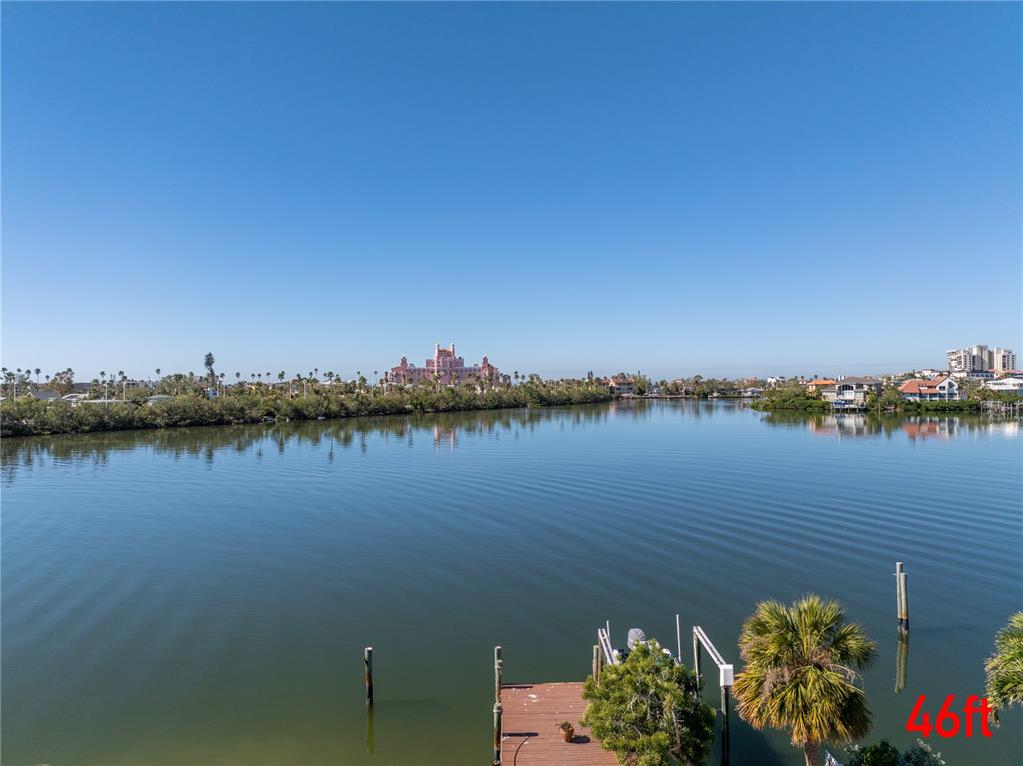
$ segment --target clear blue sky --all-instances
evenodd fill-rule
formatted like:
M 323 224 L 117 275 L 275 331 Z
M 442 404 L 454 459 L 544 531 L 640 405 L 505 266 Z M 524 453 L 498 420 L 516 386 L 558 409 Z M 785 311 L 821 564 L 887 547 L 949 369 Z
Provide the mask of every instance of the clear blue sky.
M 436 342 L 453 342 L 473 362 L 486 352 L 500 368 L 554 375 L 641 369 L 654 375 L 879 371 L 942 364 L 946 348 L 979 342 L 1021 351 L 1021 21 L 1021 4 L 539 5 L 3 3 L 2 12 L 3 363 L 9 367 L 75 368 L 80 380 L 105 371 L 200 370 L 204 352 L 214 351 L 220 371 L 384 370 L 403 354 L 420 363 Z

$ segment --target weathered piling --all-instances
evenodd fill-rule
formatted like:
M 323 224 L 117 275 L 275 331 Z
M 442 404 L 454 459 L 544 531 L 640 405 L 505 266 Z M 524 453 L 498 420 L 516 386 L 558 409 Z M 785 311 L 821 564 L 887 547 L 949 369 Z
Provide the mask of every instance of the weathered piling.
M 601 650 L 599 645 L 593 645 L 592 662 L 592 675 L 595 684 L 599 685 L 599 680 L 601 668 Z
M 373 688 L 373 669 L 372 665 L 373 647 L 365 647 L 364 652 L 364 664 L 365 684 L 366 704 L 370 706 L 373 704 L 373 699 L 374 695 Z
M 495 703 L 499 703 L 501 699 L 502 676 L 503 672 L 502 646 L 494 646 L 494 665 Z
M 896 562 L 896 570 L 895 574 L 897 583 L 897 619 L 898 629 L 900 633 L 908 633 L 909 629 L 907 584 L 907 576 L 904 570 L 903 562 Z
M 900 576 L 902 595 L 902 602 L 903 612 L 902 616 L 903 622 L 903 632 L 908 634 L 909 630 L 908 592 L 907 579 L 908 576 L 906 572 L 902 572 Z
M 500 702 L 495 702 L 493 709 L 493 749 L 492 766 L 501 766 L 502 719 L 503 709 Z

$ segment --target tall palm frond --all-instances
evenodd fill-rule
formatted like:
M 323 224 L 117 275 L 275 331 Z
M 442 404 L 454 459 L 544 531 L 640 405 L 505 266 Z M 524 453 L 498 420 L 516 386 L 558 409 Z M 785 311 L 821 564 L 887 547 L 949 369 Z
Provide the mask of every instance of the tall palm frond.
M 995 642 L 996 652 L 985 664 L 987 679 L 987 696 L 990 705 L 996 715 L 999 710 L 1015 705 L 1023 704 L 1023 611 L 1010 616 L 1009 623 L 996 634 Z
M 790 729 L 792 744 L 803 747 L 808 766 L 816 763 L 817 747 L 823 741 L 847 742 L 860 738 L 870 729 L 871 719 L 863 690 L 857 684 L 859 673 L 871 664 L 875 655 L 874 645 L 858 624 L 846 622 L 846 613 L 837 601 L 826 601 L 814 594 L 796 601 L 790 608 L 777 601 L 761 602 L 744 625 L 739 640 L 740 653 L 745 664 L 733 687 L 739 715 L 757 729 L 769 727 Z

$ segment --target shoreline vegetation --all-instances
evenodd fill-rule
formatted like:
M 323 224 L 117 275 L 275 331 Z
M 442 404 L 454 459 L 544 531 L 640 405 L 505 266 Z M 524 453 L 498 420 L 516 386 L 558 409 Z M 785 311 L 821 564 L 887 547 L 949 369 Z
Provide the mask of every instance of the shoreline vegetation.
M 233 383 L 213 370 L 213 354 L 206 354 L 207 375 L 172 373 L 151 381 L 129 381 L 123 372 L 102 376 L 87 384 L 75 383 L 72 369 L 46 376 L 45 388 L 39 381 L 41 370 L 5 371 L 0 390 L 0 436 L 11 437 L 206 426 L 525 408 L 601 403 L 623 398 L 749 399 L 751 409 L 769 413 L 831 414 L 833 404 L 796 380 L 771 388 L 768 381 L 693 378 L 655 383 L 640 373 L 601 378 L 589 373 L 586 377 L 546 380 L 535 374 L 498 377 L 476 376 L 462 384 L 433 380 L 413 384 L 389 383 L 383 378 L 373 385 L 360 372 L 355 380 L 345 380 L 331 372 L 313 371 L 288 378 L 285 373 L 253 373 L 249 382 L 237 372 Z M 918 401 L 904 399 L 892 381 L 877 393 L 871 393 L 856 411 L 879 414 L 912 415 L 978 413 L 987 410 L 1019 410 L 1020 396 L 963 383 L 960 388 L 965 398 L 947 401 Z
M 124 399 L 97 401 L 38 400 L 28 396 L 0 402 L 0 436 L 8 437 L 203 426 L 248 424 L 273 421 L 335 419 L 352 417 L 540 407 L 607 402 L 617 398 L 615 393 L 596 381 L 568 379 L 547 382 L 535 377 L 513 386 L 504 384 L 486 385 L 479 384 L 445 385 L 428 383 L 411 386 L 369 386 L 361 382 L 340 382 L 327 385 L 307 381 L 296 391 L 290 387 L 259 384 L 223 387 L 210 399 L 199 384 L 168 392 L 165 399 L 150 402 L 151 390 L 129 391 Z
M 987 403 L 1017 404 L 1021 398 L 1008 392 L 997 392 L 978 387 L 969 391 L 966 399 L 954 400 L 937 400 L 925 401 L 904 399 L 895 387 L 889 386 L 884 388 L 881 394 L 869 394 L 860 411 L 897 413 L 907 415 L 953 413 L 980 413 Z M 753 409 L 766 412 L 791 411 L 832 413 L 832 404 L 815 393 L 808 392 L 801 386 L 786 386 L 764 391 L 761 397 L 749 404 Z

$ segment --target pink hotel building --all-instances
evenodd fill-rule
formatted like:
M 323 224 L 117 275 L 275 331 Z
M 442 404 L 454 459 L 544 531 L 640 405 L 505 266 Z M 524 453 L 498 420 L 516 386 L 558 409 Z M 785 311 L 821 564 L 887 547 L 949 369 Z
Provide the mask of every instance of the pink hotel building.
M 443 383 L 456 384 L 480 380 L 501 381 L 508 376 L 501 376 L 498 369 L 489 363 L 488 357 L 484 356 L 481 364 L 466 367 L 463 358 L 455 355 L 455 347 L 452 343 L 449 348 L 442 348 L 436 343 L 433 357 L 426 359 L 424 368 L 410 365 L 406 356 L 402 357 L 399 364 L 385 373 L 387 383 L 408 384 L 435 380 Z

